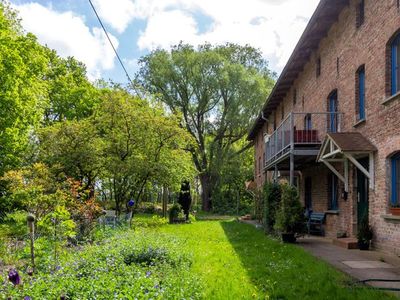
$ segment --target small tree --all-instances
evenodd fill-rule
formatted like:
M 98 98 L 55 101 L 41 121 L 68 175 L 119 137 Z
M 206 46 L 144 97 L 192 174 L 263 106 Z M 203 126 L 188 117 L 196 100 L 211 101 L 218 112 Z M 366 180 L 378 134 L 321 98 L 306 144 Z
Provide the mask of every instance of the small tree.
M 281 195 L 282 191 L 280 185 L 276 183 L 265 183 L 263 188 L 264 208 L 264 225 L 266 232 L 271 232 L 274 228 L 275 223 L 276 219 L 276 213 L 279 207 L 281 200 Z
M 286 184 L 282 186 L 282 195 L 280 204 L 278 209 L 276 213 L 276 222 L 274 228 L 278 231 L 282 233 L 288 233 L 292 234 L 304 232 L 305 226 L 305 221 L 304 212 L 301 204 L 299 200 L 299 196 L 296 188 Z
M 185 215 L 186 222 L 189 218 L 189 212 L 192 200 L 191 198 L 190 189 L 190 183 L 186 180 L 182 183 L 180 192 L 178 202 L 181 206 Z

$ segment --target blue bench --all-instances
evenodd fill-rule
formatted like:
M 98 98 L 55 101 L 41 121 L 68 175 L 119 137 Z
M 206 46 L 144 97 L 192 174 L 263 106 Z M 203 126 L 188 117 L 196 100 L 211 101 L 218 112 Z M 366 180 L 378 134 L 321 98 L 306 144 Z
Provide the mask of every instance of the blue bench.
M 325 213 L 315 212 L 311 212 L 309 216 L 308 224 L 307 225 L 309 234 L 316 234 L 323 235 L 325 234 L 323 225 L 325 222 Z

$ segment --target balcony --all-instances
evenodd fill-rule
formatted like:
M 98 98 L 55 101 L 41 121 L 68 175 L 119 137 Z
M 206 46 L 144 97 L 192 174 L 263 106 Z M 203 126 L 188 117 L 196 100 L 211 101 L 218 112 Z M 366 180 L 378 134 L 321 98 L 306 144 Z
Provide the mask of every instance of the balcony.
M 309 164 L 315 163 L 315 160 L 326 133 L 331 132 L 340 132 L 342 115 L 341 113 L 332 112 L 325 112 L 303 113 L 291 112 L 284 120 L 274 132 L 271 136 L 266 136 L 265 155 L 265 170 L 271 170 L 275 169 L 284 170 L 289 170 L 300 169 Z

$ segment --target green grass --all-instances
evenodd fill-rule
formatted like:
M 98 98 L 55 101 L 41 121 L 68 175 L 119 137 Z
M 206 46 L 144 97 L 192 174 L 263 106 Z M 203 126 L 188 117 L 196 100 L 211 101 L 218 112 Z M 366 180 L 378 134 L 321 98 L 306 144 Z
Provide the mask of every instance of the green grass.
M 42 265 L 38 274 L 32 279 L 20 268 L 23 286 L 17 287 L 7 284 L 6 273 L 0 274 L 0 300 L 12 295 L 13 299 L 21 299 L 28 294 L 34 299 L 56 299 L 63 293 L 71 299 L 217 299 L 225 300 L 248 299 L 364 299 L 395 299 L 394 296 L 362 286 L 355 285 L 350 278 L 296 246 L 283 244 L 266 236 L 252 226 L 232 220 L 198 221 L 192 224 L 168 225 L 157 217 L 137 216 L 133 225 L 134 230 L 120 229 L 110 233 L 108 229 L 102 241 L 86 246 L 81 251 L 71 251 L 62 258 L 58 272 L 46 265 Z M 137 263 L 150 258 L 158 252 L 161 258 L 149 264 Z
M 353 285 L 350 278 L 325 263 L 318 260 L 300 248 L 292 245 L 284 245 L 267 237 L 260 231 L 249 225 L 239 223 L 235 221 L 202 221 L 187 225 L 164 226 L 160 230 L 164 233 L 170 234 L 185 241 L 184 249 L 193 253 L 194 262 L 192 266 L 193 272 L 199 275 L 204 283 L 203 299 L 396 299 L 391 295 L 368 288 Z

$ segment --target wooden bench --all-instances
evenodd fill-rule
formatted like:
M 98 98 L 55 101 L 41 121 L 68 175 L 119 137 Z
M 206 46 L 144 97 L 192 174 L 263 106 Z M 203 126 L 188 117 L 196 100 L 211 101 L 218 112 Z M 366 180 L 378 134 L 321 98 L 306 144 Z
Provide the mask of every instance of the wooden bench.
M 325 221 L 325 213 L 321 212 L 311 212 L 309 218 L 307 226 L 308 228 L 308 233 L 311 234 L 315 234 L 324 235 L 324 227 L 323 225 Z

